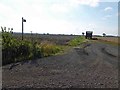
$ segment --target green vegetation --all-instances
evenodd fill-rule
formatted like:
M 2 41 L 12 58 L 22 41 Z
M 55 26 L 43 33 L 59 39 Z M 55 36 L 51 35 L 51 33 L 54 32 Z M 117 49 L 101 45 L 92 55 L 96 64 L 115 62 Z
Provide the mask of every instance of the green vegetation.
M 82 43 L 86 40 L 85 37 L 81 36 L 80 36 L 76 38 L 75 38 L 68 43 L 68 45 L 72 46 L 76 46 L 81 44 Z
M 2 46 L 2 65 L 11 64 L 9 63 L 14 63 L 27 60 L 34 60 L 38 58 L 46 57 L 54 55 L 62 54 L 63 53 L 71 48 L 70 46 L 76 46 L 84 42 L 85 41 L 85 37 L 81 36 L 78 37 L 73 39 L 67 43 L 69 44 L 67 45 L 56 44 L 56 42 L 54 42 L 54 43 L 48 40 L 48 41 L 43 40 L 42 42 L 40 39 L 38 39 L 33 37 L 28 37 L 24 36 L 24 40 L 21 40 L 20 36 L 16 36 L 16 38 L 11 31 L 8 32 L 2 29 L 2 32 L 0 34 L 2 37 L 0 38 L 0 42 Z M 34 40 L 32 39 L 34 38 Z
M 33 42 L 25 40 L 19 40 L 15 38 L 13 38 L 12 33 L 4 31 L 3 29 L 2 31 L 2 65 L 4 65 L 17 62 L 27 60 L 32 60 L 43 57 L 54 55 L 57 53 L 58 53 L 63 50 L 62 49 L 60 46 L 50 43 L 46 42 L 40 44 L 36 42 Z
M 32 44 L 30 42 L 22 40 L 16 40 L 16 39 L 12 37 L 12 33 L 4 31 L 2 31 L 2 63 L 3 65 L 16 62 L 30 59 L 34 58 L 35 56 L 40 57 L 41 53 L 41 51 L 40 53 L 38 48 L 37 50 L 36 43 Z
M 54 54 L 58 53 L 64 49 L 62 47 L 50 42 L 46 41 L 42 43 L 41 42 L 40 49 L 41 47 L 41 52 L 43 52 L 42 55 L 46 57 L 47 56 L 56 55 Z

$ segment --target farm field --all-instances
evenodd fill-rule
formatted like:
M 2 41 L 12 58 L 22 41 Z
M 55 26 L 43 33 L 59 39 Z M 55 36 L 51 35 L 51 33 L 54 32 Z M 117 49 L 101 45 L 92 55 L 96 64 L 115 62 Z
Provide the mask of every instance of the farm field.
M 102 41 L 106 41 L 111 42 L 116 44 L 120 44 L 120 38 L 118 37 L 95 37 Z
M 2 82 L 3 88 L 118 88 L 118 56 L 119 58 L 118 51 L 118 47 L 113 45 L 104 43 L 98 40 L 96 43 L 94 40 L 86 40 L 86 41 L 76 46 L 71 46 L 70 45 L 69 50 L 65 51 L 65 53 L 53 56 L 46 57 L 37 59 L 31 61 L 27 61 L 15 63 L 15 64 L 11 69 L 10 67 L 14 64 L 9 64 L 2 67 L 3 80 Z M 69 41 L 77 37 L 78 36 L 70 35 L 41 35 L 36 38 L 41 38 L 40 42 L 45 40 L 46 41 L 54 42 L 55 43 L 59 45 L 68 45 L 68 41 Z M 34 39 L 36 37 L 32 37 L 33 40 Z
M 39 42 L 46 41 L 46 40 L 60 45 L 64 45 L 68 43 L 67 42 L 74 38 L 80 36 L 78 35 L 62 35 L 58 34 L 60 35 L 54 34 L 47 34 L 49 35 L 45 34 L 36 34 L 38 35 L 34 34 L 30 35 L 32 34 L 24 34 L 24 38 L 27 40 L 31 40 L 29 41 L 33 40 Z M 13 34 L 13 36 L 19 39 L 21 39 L 21 34 Z

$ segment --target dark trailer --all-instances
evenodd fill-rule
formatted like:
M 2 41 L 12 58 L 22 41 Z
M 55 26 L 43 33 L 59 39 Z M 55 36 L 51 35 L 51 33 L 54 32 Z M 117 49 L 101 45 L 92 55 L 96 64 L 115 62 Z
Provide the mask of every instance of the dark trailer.
M 86 31 L 86 37 L 85 35 L 86 39 L 92 39 L 92 36 L 93 32 L 91 31 Z

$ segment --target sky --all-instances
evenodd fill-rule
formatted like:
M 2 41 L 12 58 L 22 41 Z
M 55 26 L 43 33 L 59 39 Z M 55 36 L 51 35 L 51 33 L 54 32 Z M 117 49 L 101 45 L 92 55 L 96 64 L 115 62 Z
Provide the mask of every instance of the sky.
M 40 33 L 59 34 L 75 34 L 79 35 L 83 32 L 89 31 L 93 31 L 93 34 L 97 35 L 101 35 L 104 33 L 106 33 L 106 35 L 118 35 L 118 17 L 120 14 L 119 12 L 118 14 L 118 1 L 120 0 L 0 0 L 0 26 L 9 28 L 13 28 L 13 32 L 21 32 L 22 30 L 22 17 L 27 20 L 24 23 L 24 32 L 26 33 L 30 33 L 31 31 L 34 33 Z

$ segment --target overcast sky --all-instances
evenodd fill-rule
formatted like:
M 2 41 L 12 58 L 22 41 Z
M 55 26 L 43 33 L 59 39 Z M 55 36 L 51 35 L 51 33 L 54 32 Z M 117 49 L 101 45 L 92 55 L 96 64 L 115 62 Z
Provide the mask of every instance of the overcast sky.
M 0 0 L 0 26 L 5 26 L 8 28 L 10 27 L 14 29 L 13 31 L 16 32 L 21 32 L 22 27 L 21 23 L 22 19 L 23 16 L 25 20 L 26 18 L 26 22 L 24 22 L 24 32 L 26 32 L 30 33 L 31 30 L 34 33 L 41 33 L 60 34 L 81 34 L 82 32 L 89 31 L 93 31 L 94 34 L 97 34 L 102 35 L 104 31 L 107 35 L 117 35 L 118 33 L 118 16 L 120 15 L 118 12 L 118 1 L 120 0 Z

